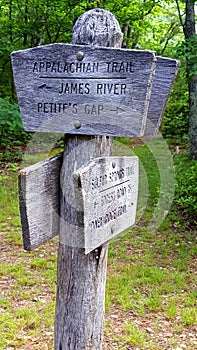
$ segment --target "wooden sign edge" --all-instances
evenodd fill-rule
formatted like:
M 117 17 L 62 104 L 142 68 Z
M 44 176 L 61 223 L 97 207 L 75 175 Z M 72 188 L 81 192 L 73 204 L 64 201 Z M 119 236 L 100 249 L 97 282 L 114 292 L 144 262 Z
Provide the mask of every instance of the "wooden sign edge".
M 57 43 L 56 43 L 52 43 L 52 44 L 41 45 L 31 48 L 24 49 L 20 50 L 12 51 L 11 54 L 11 58 L 17 56 L 17 54 L 25 53 L 26 52 L 39 51 L 42 49 L 61 46 L 66 48 L 74 48 L 82 50 L 82 49 L 87 50 L 91 49 L 93 51 L 101 51 L 99 50 L 106 51 L 113 51 L 115 50 L 117 52 L 133 52 L 138 53 L 140 54 L 144 52 L 154 56 L 156 56 L 156 50 L 149 50 L 133 49 L 117 48 L 102 46 L 97 46 L 78 44 Z
M 170 80 L 169 81 L 169 87 L 168 92 L 165 96 L 163 100 L 163 105 L 161 111 L 156 120 L 157 120 L 156 126 L 155 124 L 154 126 L 152 120 L 149 116 L 150 110 L 150 106 L 154 97 L 153 95 L 154 91 L 154 87 L 155 81 L 153 76 L 153 80 L 151 93 L 147 115 L 146 124 L 143 137 L 145 139 L 152 139 L 157 136 L 162 119 L 171 91 L 173 85 L 177 75 L 180 64 L 178 60 L 166 57 L 158 56 L 156 56 L 158 64 L 160 59 L 169 63 L 171 62 L 174 63 L 174 68 L 173 66 L 174 73 Z M 155 77 L 156 79 L 157 71 L 157 64 L 156 62 Z M 150 122 L 151 128 L 151 132 L 148 128 L 148 125 Z
M 19 204 L 19 208 L 21 223 L 22 230 L 23 244 L 24 250 L 31 251 L 37 248 L 41 245 L 43 244 L 50 239 L 51 239 L 57 235 L 58 235 L 58 232 L 49 238 L 40 242 L 39 242 L 32 244 L 32 242 L 31 238 L 32 234 L 29 223 L 27 212 L 26 194 L 27 186 L 27 178 L 28 174 L 44 166 L 48 162 L 53 162 L 53 168 L 55 169 L 57 168 L 57 164 L 59 161 L 61 166 L 63 156 L 63 152 L 61 152 L 51 157 L 44 159 L 44 160 L 25 168 L 21 170 L 20 171 L 18 178 L 18 188 Z M 59 165 L 58 168 L 59 170 Z

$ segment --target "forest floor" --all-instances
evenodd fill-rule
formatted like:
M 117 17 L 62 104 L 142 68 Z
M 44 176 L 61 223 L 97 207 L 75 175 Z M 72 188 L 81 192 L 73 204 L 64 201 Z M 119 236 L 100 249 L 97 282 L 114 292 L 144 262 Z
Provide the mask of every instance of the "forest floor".
M 170 276 L 175 280 L 171 282 L 171 286 L 166 286 L 165 276 L 169 269 L 173 270 L 172 261 L 170 266 L 163 266 L 163 259 L 157 261 L 161 269 L 161 276 L 154 265 L 150 269 L 138 274 L 138 287 L 136 281 L 136 277 L 129 276 L 129 269 L 132 276 L 138 265 L 140 270 L 140 264 L 144 264 L 142 248 L 140 244 L 132 248 L 132 244 L 128 243 L 129 234 L 125 243 L 128 250 L 123 249 L 127 259 L 124 260 L 122 253 L 113 254 L 113 250 L 117 248 L 117 242 L 110 246 L 106 294 L 105 335 L 104 339 L 103 350 L 129 350 L 133 349 L 137 350 L 148 349 L 166 350 L 170 349 L 181 350 L 192 350 L 197 349 L 197 329 L 195 309 L 195 285 L 197 266 L 197 262 L 194 257 L 188 262 L 189 266 L 185 267 L 183 272 L 176 273 L 175 267 Z M 53 323 L 55 306 L 56 272 L 56 255 L 58 244 L 57 239 L 53 239 L 42 247 L 33 252 L 27 252 L 22 249 L 21 230 L 5 225 L 0 232 L 0 261 L 1 269 L 0 288 L 1 292 L 0 307 L 1 320 L 0 329 L 1 333 L 0 348 L 4 350 L 53 350 Z M 151 269 L 157 276 L 156 280 L 151 274 Z M 169 291 L 161 292 L 161 283 L 163 289 L 169 289 Z M 123 279 L 124 287 L 121 283 L 120 272 Z M 136 283 L 132 291 L 130 287 L 134 283 Z M 115 292 L 116 286 L 118 290 L 119 295 Z M 140 284 L 141 297 L 138 288 Z M 152 291 L 151 283 L 155 287 Z M 127 277 L 123 276 L 126 270 Z
M 148 209 L 144 215 L 140 217 L 133 228 L 110 243 L 107 275 L 105 325 L 103 350 L 192 350 L 197 349 L 197 266 L 196 230 L 182 225 L 178 216 L 173 212 L 163 218 L 163 223 L 154 231 L 150 232 L 146 220 L 153 215 L 153 207 L 156 200 L 150 188 L 152 199 L 147 205 Z M 58 238 L 53 239 L 32 252 L 24 251 L 22 247 L 22 236 L 19 215 L 17 192 L 17 172 L 4 169 L 0 171 L 0 304 L 0 350 L 52 350 L 54 336 L 53 331 L 56 295 L 56 278 Z M 154 167 L 150 164 L 151 176 Z M 116 153 L 124 151 L 117 148 Z M 145 188 L 142 182 L 141 185 L 143 189 L 143 194 Z

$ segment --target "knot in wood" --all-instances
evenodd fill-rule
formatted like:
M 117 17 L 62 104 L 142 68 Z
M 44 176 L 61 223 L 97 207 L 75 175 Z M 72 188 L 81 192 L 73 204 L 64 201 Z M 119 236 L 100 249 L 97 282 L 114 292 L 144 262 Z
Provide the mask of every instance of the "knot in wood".
M 73 28 L 72 43 L 74 44 L 89 45 L 111 47 L 121 47 L 122 39 L 123 35 L 120 28 L 119 24 L 114 15 L 108 11 L 99 8 L 88 11 L 78 18 Z M 105 45 L 102 44 L 105 43 Z

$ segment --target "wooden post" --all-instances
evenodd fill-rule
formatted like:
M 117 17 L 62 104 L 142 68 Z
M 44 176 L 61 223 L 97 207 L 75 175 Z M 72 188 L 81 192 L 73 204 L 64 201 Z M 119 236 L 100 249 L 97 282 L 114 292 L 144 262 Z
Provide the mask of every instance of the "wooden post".
M 82 241 L 80 240 L 82 230 L 83 222 L 80 212 L 77 208 L 77 203 L 75 196 L 73 181 L 73 172 L 91 159 L 101 156 L 106 156 L 111 154 L 112 137 L 104 137 L 86 136 L 71 136 L 65 135 L 65 148 L 60 180 L 61 184 L 61 208 L 60 237 L 58 255 L 57 296 L 55 322 L 55 350 L 97 350 L 102 349 L 102 342 L 104 323 L 104 307 L 108 244 L 105 244 L 89 254 L 85 255 Z M 82 44 L 111 47 L 121 47 L 122 35 L 118 22 L 110 12 L 100 9 L 96 9 L 87 12 L 78 19 L 73 29 L 73 44 Z

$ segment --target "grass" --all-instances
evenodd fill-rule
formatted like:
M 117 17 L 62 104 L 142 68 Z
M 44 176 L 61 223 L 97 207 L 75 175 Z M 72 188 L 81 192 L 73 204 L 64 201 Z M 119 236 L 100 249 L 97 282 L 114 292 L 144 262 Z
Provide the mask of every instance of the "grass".
M 1 260 L 0 269 L 0 285 L 1 289 L 0 304 L 0 349 L 4 349 L 13 348 L 21 350 L 23 347 L 37 349 L 46 348 L 43 342 L 48 342 L 53 349 L 53 331 L 55 300 L 56 272 L 56 252 L 57 242 L 49 242 L 46 246 L 32 252 L 24 252 L 22 248 L 22 237 L 20 223 L 18 201 L 17 172 L 5 170 L 0 177 L 0 213 L 1 217 L 0 230 Z
M 185 250 L 182 251 L 176 244 L 169 249 L 168 246 L 174 234 L 173 230 L 166 238 L 165 232 L 162 232 L 162 239 L 157 240 L 155 236 L 160 234 L 158 232 L 152 235 L 152 240 L 145 238 L 144 234 L 139 232 L 136 228 L 129 233 L 119 243 L 115 242 L 110 245 L 109 258 L 112 250 L 112 260 L 120 262 L 117 267 L 115 264 L 110 265 L 110 277 L 107 283 L 109 308 L 111 303 L 118 302 L 123 309 L 130 300 L 129 306 L 131 307 L 134 299 L 136 311 L 142 311 L 142 301 L 144 313 L 147 310 L 164 309 L 172 306 L 172 295 L 179 300 L 178 308 L 185 307 L 189 303 L 195 303 L 195 294 L 194 290 L 195 280 L 195 276 L 191 275 L 190 270 L 196 254 L 194 250 L 187 250 L 187 259 L 185 259 Z M 165 302 L 165 307 L 162 306 L 162 301 L 169 293 L 171 297 L 169 305 Z M 161 243 L 165 244 L 168 254 L 166 255 L 164 250 L 164 254 L 161 253 Z M 183 268 L 182 264 L 177 267 L 177 256 L 180 261 L 183 259 L 185 263 Z M 119 249 L 120 244 L 126 247 L 125 252 Z M 180 235 L 179 239 L 184 241 L 184 236 Z M 133 247 L 134 241 L 139 243 Z M 183 294 L 185 298 L 177 297 Z M 188 292 L 188 298 L 185 297 Z
M 15 227 L 19 227 L 20 225 L 19 212 L 18 208 L 17 187 L 17 174 L 13 173 L 11 177 L 9 174 L 0 176 L 0 196 L 1 200 L 0 211 L 0 216 L 1 220 L 0 225 L 0 229 L 2 229 L 3 225 L 4 225 L 8 223 L 11 225 Z
M 170 176 L 172 169 L 168 169 L 163 173 L 158 168 L 158 164 L 163 165 L 162 154 L 154 156 L 155 149 L 151 146 L 143 145 L 136 148 L 126 139 L 124 144 L 118 138 L 115 143 L 115 153 L 121 155 L 128 155 L 137 154 L 140 159 L 140 191 L 136 226 L 128 230 L 110 243 L 106 293 L 106 316 L 105 339 L 109 341 L 106 349 L 156 349 L 173 349 L 180 348 L 180 341 L 185 344 L 187 350 L 193 349 L 197 346 L 196 331 L 197 320 L 196 305 L 197 296 L 196 289 L 196 239 L 194 230 L 185 230 L 176 211 L 166 208 L 166 198 L 170 198 L 173 189 L 165 190 L 165 177 Z M 57 239 L 53 240 L 32 252 L 23 252 L 22 245 L 17 193 L 17 172 L 12 170 L 1 173 L 0 180 L 0 213 L 1 217 L 0 232 L 0 242 L 2 249 L 0 270 L 1 280 L 0 317 L 0 349 L 4 350 L 13 349 L 53 350 L 53 330 L 55 303 Z M 168 217 L 164 214 L 168 210 Z
M 0 315 L 0 330 L 1 334 L 0 345 L 0 349 L 6 349 L 12 347 L 18 349 L 22 349 L 25 344 L 29 348 L 38 349 L 42 349 L 42 344 L 45 340 L 50 344 L 52 349 L 54 315 L 55 305 L 55 292 L 56 270 L 56 259 L 55 255 L 51 255 L 53 246 L 50 245 L 44 249 L 38 250 L 30 253 L 22 251 L 22 247 L 16 246 L 15 240 L 11 241 L 10 238 L 6 243 L 11 246 L 7 250 L 6 258 L 7 262 L 1 264 L 0 272 L 1 278 L 1 282 Z M 6 242 L 6 233 L 2 241 Z M 12 253 L 15 246 L 15 254 Z

